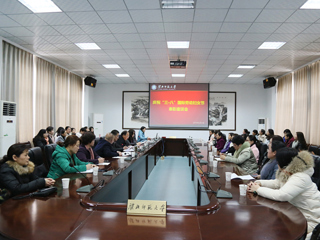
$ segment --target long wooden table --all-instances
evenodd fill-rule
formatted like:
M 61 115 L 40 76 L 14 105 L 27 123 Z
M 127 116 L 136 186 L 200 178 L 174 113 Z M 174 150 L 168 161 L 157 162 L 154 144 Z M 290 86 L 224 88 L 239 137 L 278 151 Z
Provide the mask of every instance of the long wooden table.
M 58 192 L 46 198 L 30 198 L 19 200 L 8 200 L 0 206 L 0 233 L 10 239 L 47 239 L 162 239 L 261 239 L 280 240 L 303 239 L 306 229 L 306 221 L 301 212 L 290 204 L 285 202 L 276 202 L 260 197 L 254 197 L 251 193 L 244 197 L 239 196 L 239 184 L 243 183 L 242 179 L 225 182 L 225 172 L 229 171 L 242 174 L 241 169 L 232 163 L 220 162 L 215 170 L 209 165 L 202 165 L 203 171 L 213 171 L 221 176 L 219 180 L 207 179 L 214 190 L 220 188 L 233 194 L 233 199 L 217 199 L 213 193 L 207 193 L 210 203 L 204 206 L 168 206 L 168 212 L 166 217 L 127 216 L 125 203 L 96 202 L 94 196 L 113 184 L 131 169 L 141 164 L 141 158 L 144 162 L 156 162 L 161 153 L 165 155 L 181 155 L 189 157 L 195 164 L 194 152 L 185 139 L 165 139 L 150 146 L 138 155 L 135 160 L 128 162 L 117 159 L 111 160 L 111 165 L 100 168 L 114 168 L 117 173 L 112 176 L 103 176 L 101 171 L 97 177 L 87 173 L 88 180 L 96 185 L 103 178 L 106 184 L 101 188 L 95 189 L 88 194 L 75 192 L 79 187 L 87 185 L 87 181 L 79 174 L 68 174 L 64 177 L 71 177 L 69 189 L 62 189 L 61 178 L 56 181 Z M 208 160 L 208 153 L 207 146 L 199 146 L 204 159 Z M 131 193 L 129 191 L 127 196 L 132 196 L 140 188 L 132 186 Z M 151 164 L 147 163 L 142 172 L 152 171 Z

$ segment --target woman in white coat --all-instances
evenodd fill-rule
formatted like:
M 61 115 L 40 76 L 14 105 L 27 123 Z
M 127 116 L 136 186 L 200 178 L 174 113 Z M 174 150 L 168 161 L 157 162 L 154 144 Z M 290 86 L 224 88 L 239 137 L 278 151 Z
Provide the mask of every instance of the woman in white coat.
M 290 148 L 282 148 L 277 151 L 276 157 L 279 168 L 277 172 L 275 180 L 261 180 L 248 184 L 248 191 L 276 201 L 287 201 L 299 209 L 306 218 L 308 225 L 308 234 L 306 239 L 309 239 L 315 226 L 320 223 L 320 193 L 317 188 L 316 184 L 312 182 L 311 177 L 314 171 L 313 167 L 314 165 L 314 161 L 311 155 L 306 150 L 299 153 L 296 149 Z

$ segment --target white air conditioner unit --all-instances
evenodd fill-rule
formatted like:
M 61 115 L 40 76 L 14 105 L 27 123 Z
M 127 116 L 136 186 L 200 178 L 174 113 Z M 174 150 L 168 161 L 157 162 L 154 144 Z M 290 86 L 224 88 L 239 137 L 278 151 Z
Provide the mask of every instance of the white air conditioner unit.
M 4 101 L 0 101 L 0 155 L 1 157 L 7 154 L 7 150 L 11 145 L 16 143 L 16 103 L 12 102 Z
M 264 129 L 266 132 L 268 128 L 268 118 L 259 118 L 258 121 L 258 132 L 262 129 Z
M 94 129 L 94 133 L 96 137 L 103 137 L 105 134 L 103 128 L 103 114 L 99 114 L 93 113 L 92 116 L 93 125 Z

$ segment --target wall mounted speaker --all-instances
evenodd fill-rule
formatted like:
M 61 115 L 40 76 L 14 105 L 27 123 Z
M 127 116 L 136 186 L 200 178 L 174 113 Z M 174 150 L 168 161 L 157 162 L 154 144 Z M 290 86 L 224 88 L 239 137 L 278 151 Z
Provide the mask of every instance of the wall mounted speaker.
M 263 85 L 265 89 L 273 87 L 276 85 L 276 79 L 273 77 L 269 77 L 271 78 L 265 78 L 267 79 L 263 80 Z
M 91 77 L 88 76 L 84 79 L 85 85 L 95 88 L 97 80 Z

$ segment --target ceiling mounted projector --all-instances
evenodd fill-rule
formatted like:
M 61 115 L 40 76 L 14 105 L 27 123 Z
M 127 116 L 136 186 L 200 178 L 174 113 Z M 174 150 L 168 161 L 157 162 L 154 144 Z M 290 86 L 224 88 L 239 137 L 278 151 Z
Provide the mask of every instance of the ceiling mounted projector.
M 186 67 L 186 61 L 182 61 L 179 60 L 175 61 L 170 61 L 170 68 L 177 69 L 185 69 Z

